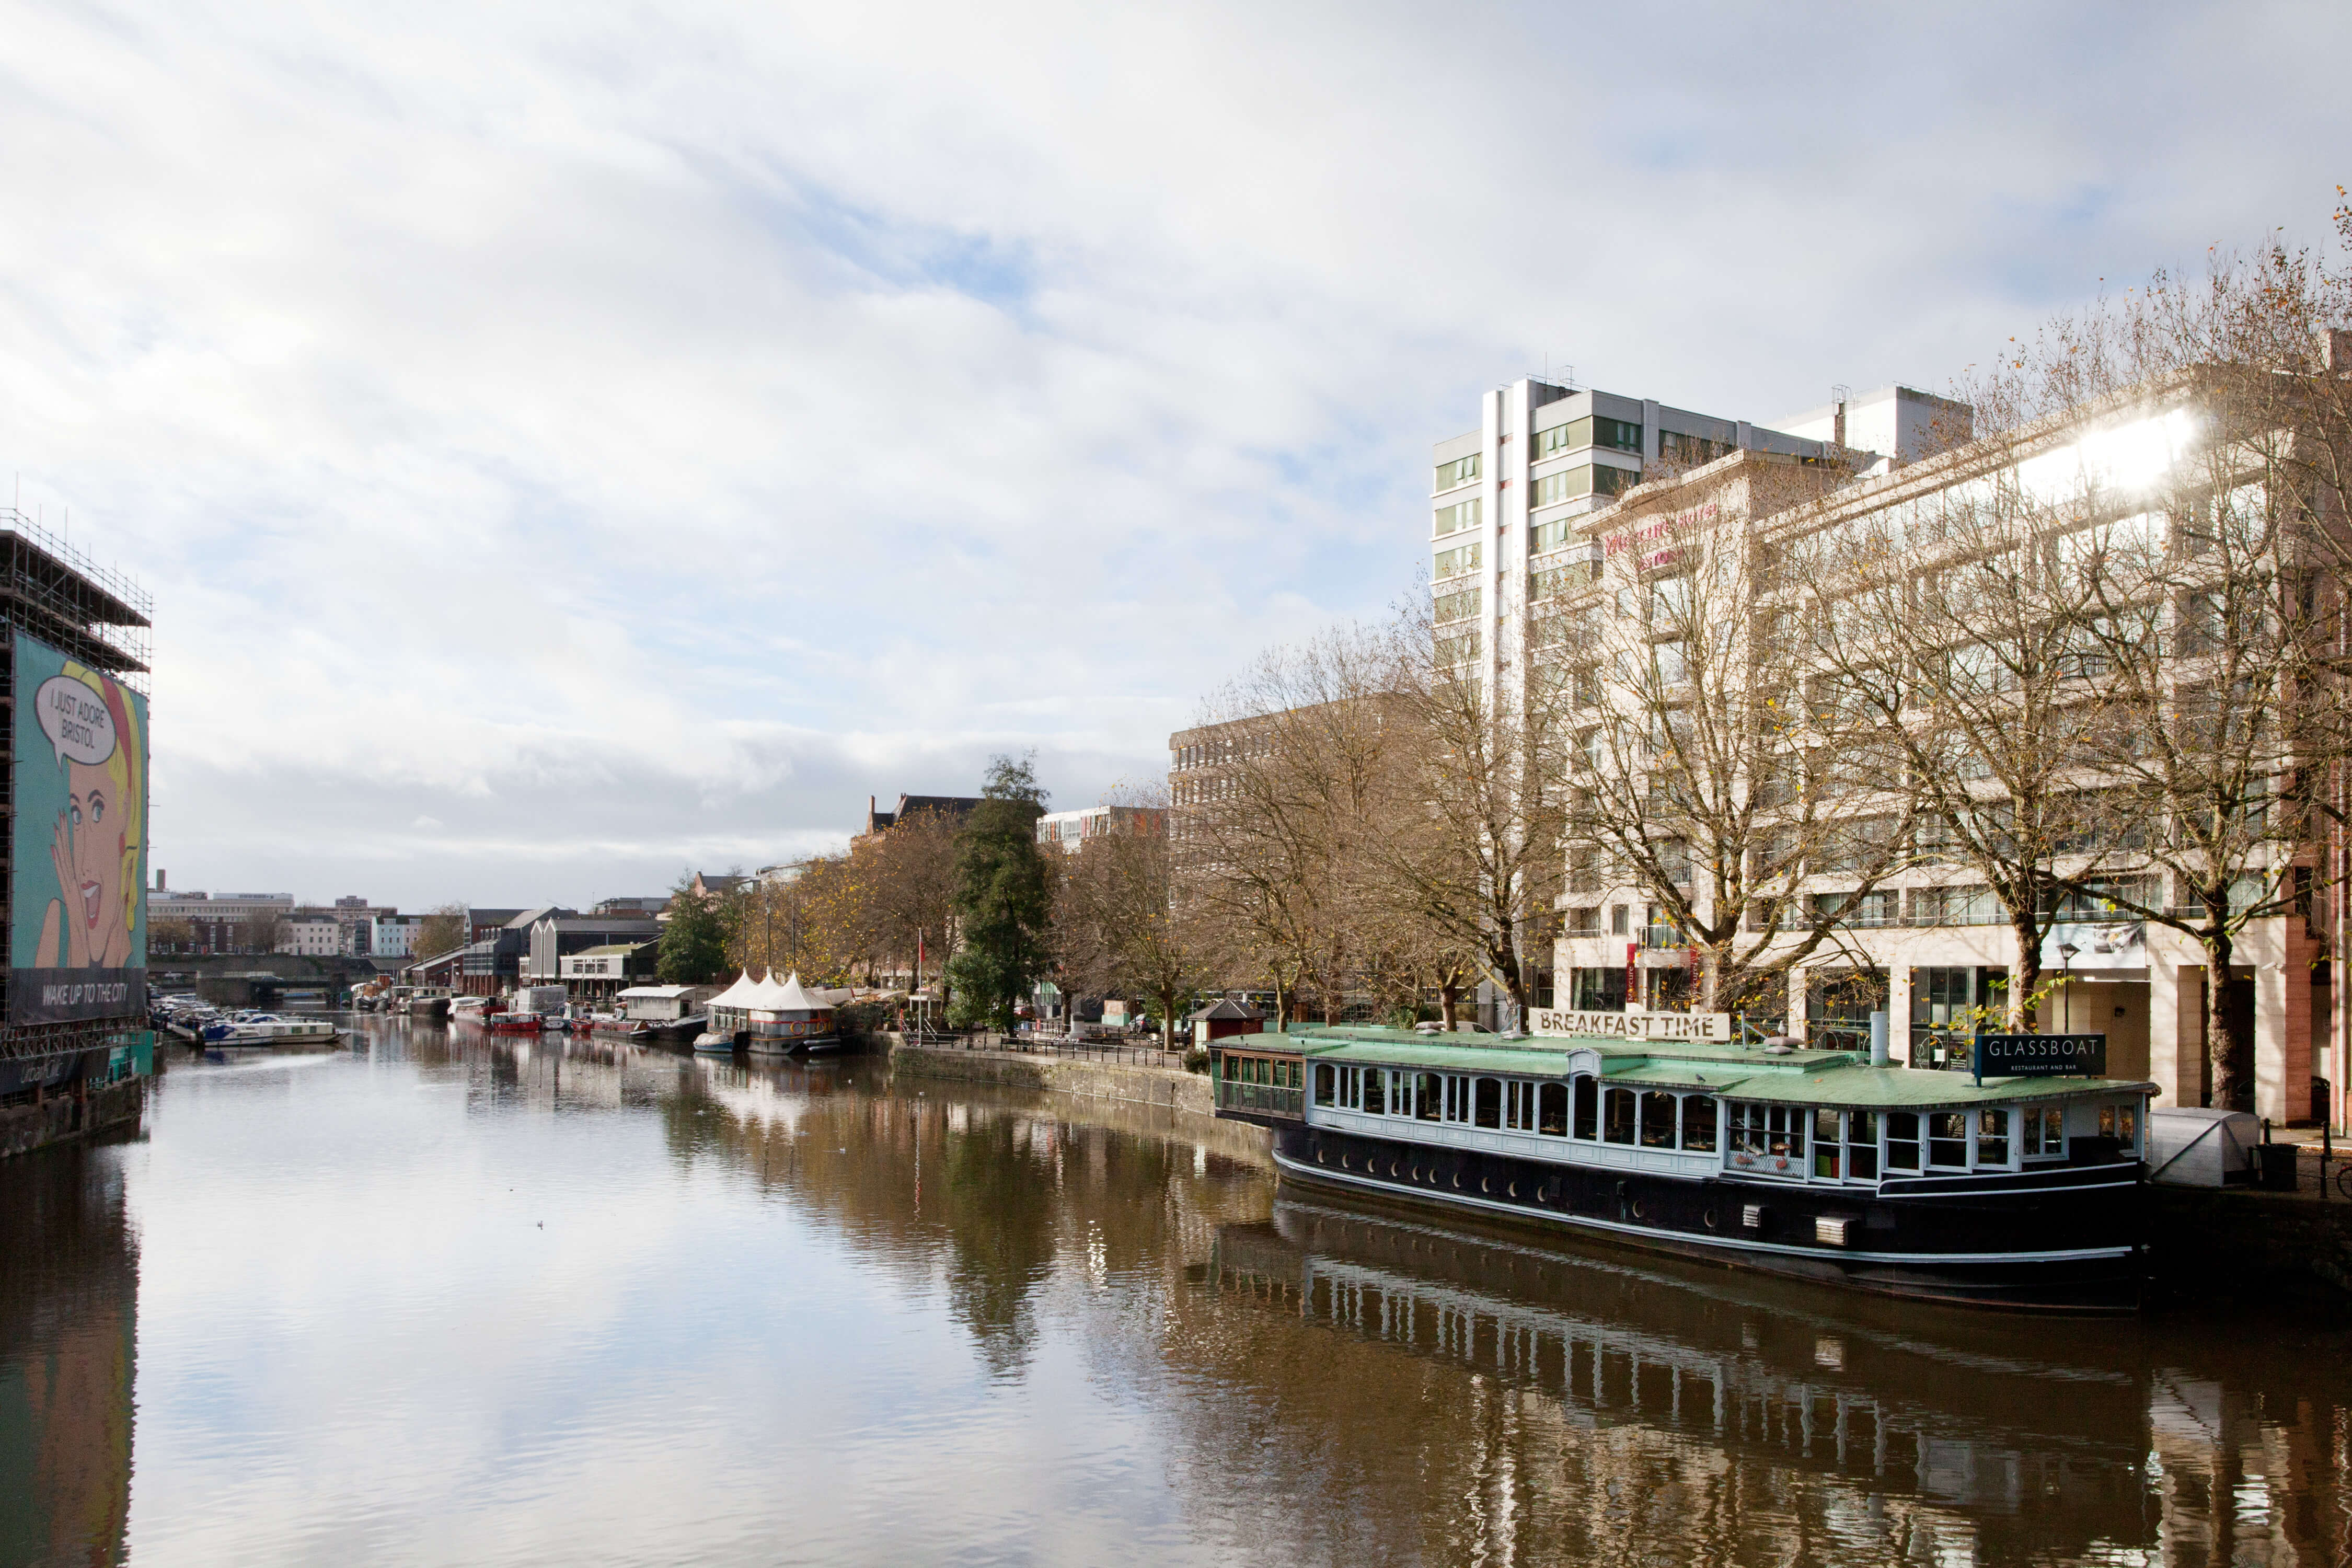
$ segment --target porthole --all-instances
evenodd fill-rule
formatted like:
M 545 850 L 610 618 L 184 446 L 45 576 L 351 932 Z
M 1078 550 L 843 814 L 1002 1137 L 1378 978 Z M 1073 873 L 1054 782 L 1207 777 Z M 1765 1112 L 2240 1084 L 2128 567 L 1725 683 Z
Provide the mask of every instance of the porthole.
M 1328 1164 L 1328 1152 L 1318 1148 L 1317 1152 L 1317 1160 L 1319 1164 Z
M 1485 1194 L 1491 1194 L 1492 1191 L 1491 1178 L 1482 1178 L 1479 1190 Z
M 1508 1184 L 1507 1190 L 1507 1195 L 1516 1200 L 1519 1194 L 1517 1184 L 1514 1181 Z
M 1718 1227 L 1718 1218 L 1717 1210 L 1710 1205 L 1703 1214 L 1703 1223 L 1710 1231 Z
M 1453 1185 L 1456 1190 L 1460 1190 L 1462 1186 L 1462 1178 L 1458 1173 L 1453 1177 Z
M 1632 1217 L 1638 1221 L 1646 1219 L 1647 1215 L 1643 1202 L 1639 1199 L 1633 1199 L 1629 1205 L 1629 1210 Z
M 1343 1152 L 1340 1160 L 1340 1163 L 1343 1170 L 1347 1170 L 1351 1168 L 1349 1155 Z

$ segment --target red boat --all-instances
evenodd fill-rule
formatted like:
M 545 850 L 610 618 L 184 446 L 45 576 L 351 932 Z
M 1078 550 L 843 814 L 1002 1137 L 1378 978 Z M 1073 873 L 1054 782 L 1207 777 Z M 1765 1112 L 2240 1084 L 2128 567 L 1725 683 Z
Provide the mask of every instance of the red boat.
M 536 1013 L 519 1012 L 492 1014 L 484 1018 L 483 1022 L 488 1032 L 507 1034 L 539 1034 L 543 1026 L 543 1019 Z

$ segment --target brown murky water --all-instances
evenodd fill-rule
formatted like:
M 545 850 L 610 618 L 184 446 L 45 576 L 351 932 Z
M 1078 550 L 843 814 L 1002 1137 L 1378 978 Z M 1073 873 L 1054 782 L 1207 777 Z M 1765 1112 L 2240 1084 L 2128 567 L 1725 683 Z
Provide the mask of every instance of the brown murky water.
M 2223 1315 L 2076 1323 L 1935 1311 L 1609 1253 L 1578 1254 L 1278 1191 L 1235 1129 L 887 1075 L 878 1062 L 757 1069 L 585 1042 L 520 1047 L 379 1023 L 348 1052 L 170 1067 L 140 1142 L 0 1165 L 0 1563 L 2341 1563 L 2352 1559 L 2352 1335 L 2308 1316 Z

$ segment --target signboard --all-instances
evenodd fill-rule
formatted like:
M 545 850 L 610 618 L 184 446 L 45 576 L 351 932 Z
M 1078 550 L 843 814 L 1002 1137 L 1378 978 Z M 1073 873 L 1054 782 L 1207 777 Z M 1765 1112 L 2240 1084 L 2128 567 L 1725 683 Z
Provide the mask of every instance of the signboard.
M 2045 929 L 2041 948 L 2041 964 L 2045 971 L 2095 971 L 2105 969 L 2139 969 L 2147 963 L 2145 922 L 2137 921 L 2056 923 Z
M 14 825 L 9 889 L 11 909 L 9 1022 L 20 1024 L 140 1017 L 146 1007 L 147 715 L 145 699 L 116 681 L 20 633 L 15 634 Z
M 1531 1012 L 1529 1034 L 1539 1036 L 1713 1042 L 1727 1042 L 1731 1037 L 1730 1014 L 1654 1012 L 1629 1009 L 1622 1012 L 1538 1009 Z
M 1974 1069 L 1979 1083 L 1986 1077 L 2105 1076 L 2107 1037 L 2103 1034 L 2024 1035 L 2011 1034 L 1978 1034 L 1973 1040 Z

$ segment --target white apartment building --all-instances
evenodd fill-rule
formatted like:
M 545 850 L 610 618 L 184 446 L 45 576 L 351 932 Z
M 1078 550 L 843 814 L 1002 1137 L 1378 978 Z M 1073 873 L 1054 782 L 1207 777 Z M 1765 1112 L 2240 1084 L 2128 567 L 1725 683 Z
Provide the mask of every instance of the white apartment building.
M 344 946 L 343 927 L 332 915 L 310 914 L 289 918 L 276 949 L 278 952 L 310 957 L 335 957 L 343 955 Z
M 373 915 L 368 926 L 365 955 L 376 958 L 407 958 L 415 956 L 415 942 L 425 917 L 418 915 L 383 914 Z

